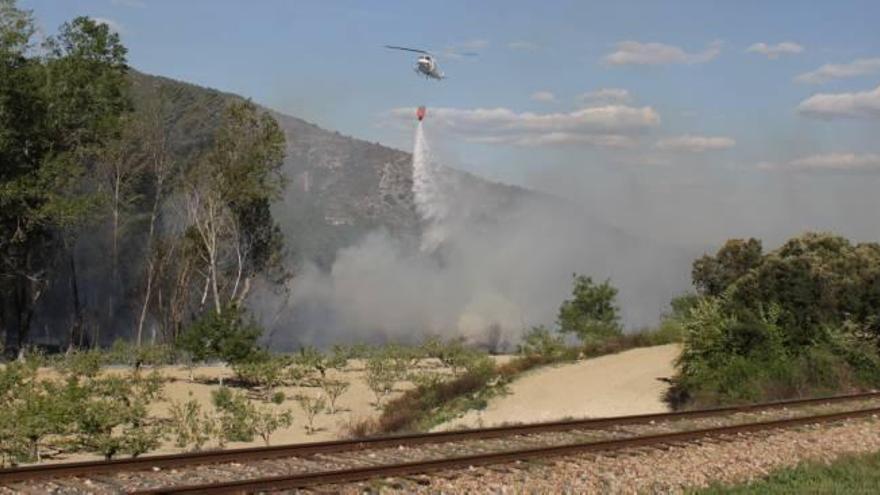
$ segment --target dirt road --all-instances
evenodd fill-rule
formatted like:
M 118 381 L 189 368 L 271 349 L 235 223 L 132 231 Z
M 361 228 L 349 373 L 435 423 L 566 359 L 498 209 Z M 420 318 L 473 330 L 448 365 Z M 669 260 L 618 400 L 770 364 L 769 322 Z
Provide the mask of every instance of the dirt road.
M 510 394 L 492 399 L 485 410 L 469 412 L 460 418 L 442 425 L 436 429 L 446 429 L 464 426 L 490 426 L 508 423 L 546 421 L 567 418 L 597 417 L 668 411 L 661 398 L 668 385 L 658 378 L 672 377 L 673 363 L 681 348 L 676 344 L 661 346 L 635 349 L 617 354 L 588 359 L 576 363 L 541 369 L 526 375 L 510 384 Z

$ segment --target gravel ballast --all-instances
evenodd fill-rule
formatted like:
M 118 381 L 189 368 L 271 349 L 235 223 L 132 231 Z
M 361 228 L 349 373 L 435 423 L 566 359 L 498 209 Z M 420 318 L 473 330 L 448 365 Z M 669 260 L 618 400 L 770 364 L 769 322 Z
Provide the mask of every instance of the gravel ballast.
M 842 455 L 876 452 L 880 451 L 880 421 L 875 418 L 852 420 L 831 425 L 811 425 L 792 429 L 744 435 L 722 441 L 715 440 L 660 449 L 646 449 L 606 455 L 587 455 L 472 469 L 463 471 L 420 476 L 421 484 L 413 480 L 389 480 L 339 487 L 345 493 L 362 493 L 366 487 L 380 488 L 382 493 L 550 493 L 681 493 L 689 489 L 706 487 L 714 483 L 739 484 L 762 478 L 773 471 L 794 466 L 805 461 L 829 462 Z

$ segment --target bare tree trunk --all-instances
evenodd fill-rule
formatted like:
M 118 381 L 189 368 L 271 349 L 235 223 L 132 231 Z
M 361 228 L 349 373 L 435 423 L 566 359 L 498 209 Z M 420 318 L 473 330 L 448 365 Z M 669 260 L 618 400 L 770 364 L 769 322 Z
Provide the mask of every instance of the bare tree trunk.
M 220 300 L 216 262 L 212 253 L 212 257 L 210 269 L 211 281 L 211 286 L 214 302 L 215 308 L 215 312 L 219 315 L 221 312 L 221 304 Z
M 110 293 L 108 297 L 108 321 L 112 322 L 114 318 L 114 297 L 120 286 L 119 281 L 118 247 L 119 231 L 120 190 L 122 178 L 119 160 L 114 164 L 114 175 L 113 179 L 114 183 L 112 221 L 111 281 L 110 287 Z
M 82 325 L 83 321 L 78 289 L 75 259 L 73 250 L 71 247 L 69 254 L 70 278 L 70 290 L 71 288 L 74 307 L 74 320 L 72 323 L 69 336 L 68 349 L 70 351 L 76 347 L 79 336 L 82 331 Z
M 138 318 L 136 340 L 138 348 L 141 346 L 142 340 L 143 329 L 152 293 L 153 281 L 155 274 L 155 256 L 153 244 L 154 244 L 155 228 L 161 198 L 160 197 L 163 179 L 159 178 L 157 181 L 157 189 L 151 212 L 147 242 L 147 254 L 146 287 L 143 301 L 140 313 Z
M 142 335 L 147 312 L 152 292 L 153 276 L 154 272 L 152 259 L 150 259 L 147 264 L 146 286 L 142 305 L 137 324 L 136 345 L 140 348 L 142 341 Z
M 159 275 L 161 264 L 155 251 L 155 241 L 157 233 L 157 224 L 160 208 L 165 192 L 165 180 L 171 172 L 171 163 L 167 155 L 167 139 L 163 125 L 163 118 L 162 104 L 164 100 L 160 90 L 158 101 L 158 106 L 153 108 L 150 117 L 147 130 L 150 137 L 148 141 L 150 159 L 155 180 L 155 194 L 150 214 L 149 228 L 146 249 L 147 256 L 146 285 L 142 305 L 137 324 L 137 345 L 141 346 L 144 326 L 153 291 L 154 281 Z

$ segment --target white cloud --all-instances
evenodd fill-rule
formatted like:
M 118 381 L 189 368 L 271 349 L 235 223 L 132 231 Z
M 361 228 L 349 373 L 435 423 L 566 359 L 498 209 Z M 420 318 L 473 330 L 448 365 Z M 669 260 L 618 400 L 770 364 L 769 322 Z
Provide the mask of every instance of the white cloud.
M 717 57 L 720 53 L 721 45 L 719 41 L 712 42 L 703 52 L 689 53 L 676 46 L 653 42 L 648 44 L 635 41 L 624 41 L 616 44 L 616 51 L 605 56 L 605 62 L 614 65 L 655 65 L 678 64 L 694 64 L 707 62 Z
M 512 50 L 523 51 L 533 51 L 537 50 L 538 46 L 536 43 L 522 40 L 519 40 L 508 43 L 507 47 Z
M 442 57 L 453 59 L 460 59 L 466 56 L 474 55 L 478 52 L 486 49 L 489 45 L 489 41 L 484 39 L 473 39 L 445 47 L 441 53 Z
M 140 0 L 111 0 L 111 4 L 118 6 L 130 7 L 137 8 L 142 8 L 146 6 L 144 2 Z
M 527 147 L 580 144 L 609 148 L 631 148 L 637 144 L 635 137 L 616 134 L 593 135 L 562 132 L 552 132 L 544 134 L 476 137 L 468 139 L 472 142 L 487 144 L 508 144 Z
M 581 94 L 576 98 L 579 102 L 591 105 L 602 104 L 630 104 L 633 100 L 632 96 L 627 89 L 617 88 L 603 88 L 594 91 Z
M 880 172 L 880 154 L 861 154 L 842 152 L 806 156 L 783 163 L 762 162 L 757 166 L 762 169 L 796 172 Z
M 713 150 L 719 150 L 728 149 L 736 145 L 736 141 L 728 137 L 721 137 L 703 136 L 686 134 L 681 136 L 659 139 L 655 145 L 659 149 L 665 151 L 688 152 L 703 152 Z
M 875 89 L 861 92 L 829 94 L 821 93 L 812 96 L 801 102 L 796 109 L 805 116 L 829 119 L 843 117 L 880 118 L 880 85 Z
M 542 102 L 553 102 L 557 100 L 555 94 L 549 91 L 537 91 L 531 95 L 531 99 L 535 101 Z
M 762 42 L 756 43 L 750 46 L 746 51 L 764 55 L 769 59 L 776 59 L 781 55 L 802 53 L 804 50 L 803 46 L 790 41 L 786 41 L 773 45 L 769 45 Z
M 820 84 L 835 79 L 850 78 L 874 73 L 880 71 L 880 58 L 873 58 L 869 59 L 858 59 L 846 64 L 826 64 L 813 71 L 798 75 L 794 80 L 799 83 Z
M 103 24 L 107 25 L 110 30 L 120 34 L 124 33 L 125 29 L 120 23 L 114 20 L 109 18 L 99 17 L 91 17 L 95 22 L 99 24 Z
M 429 117 L 430 125 L 455 133 L 472 142 L 511 144 L 523 146 L 535 146 L 565 144 L 583 144 L 607 147 L 623 147 L 635 144 L 634 136 L 660 124 L 660 116 L 650 107 L 634 107 L 619 105 L 609 105 L 582 109 L 565 113 L 518 113 L 506 108 L 481 108 L 471 109 L 439 108 L 431 109 Z M 391 111 L 392 115 L 401 119 L 412 120 L 413 108 L 398 108 Z

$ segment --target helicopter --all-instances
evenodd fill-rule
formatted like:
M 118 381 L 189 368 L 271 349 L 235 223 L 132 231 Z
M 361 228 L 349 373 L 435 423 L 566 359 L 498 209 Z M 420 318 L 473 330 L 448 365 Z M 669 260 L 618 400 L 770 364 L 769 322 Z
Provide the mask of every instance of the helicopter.
M 423 75 L 427 79 L 432 79 L 441 80 L 446 78 L 445 74 L 440 70 L 435 55 L 425 50 L 396 46 L 386 45 L 385 48 L 412 52 L 421 54 L 418 58 L 413 70 L 417 73 Z M 475 53 L 459 53 L 455 55 L 468 56 L 475 56 Z

